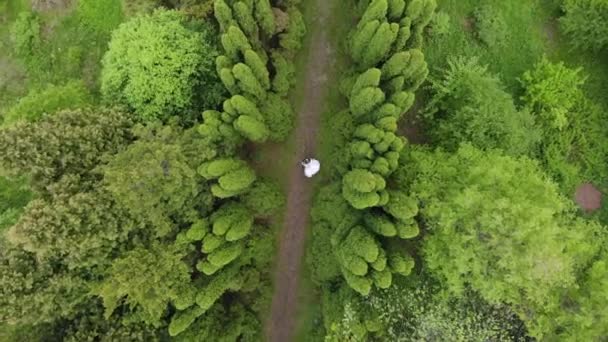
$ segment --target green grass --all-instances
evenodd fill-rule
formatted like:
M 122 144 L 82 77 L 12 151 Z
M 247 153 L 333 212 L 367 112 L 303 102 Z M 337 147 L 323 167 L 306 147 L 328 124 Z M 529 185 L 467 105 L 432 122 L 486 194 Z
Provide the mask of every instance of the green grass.
M 72 79 L 83 79 L 93 91 L 96 87 L 102 57 L 106 50 L 112 30 L 118 26 L 123 19 L 120 0 L 82 0 L 75 3 L 69 8 L 62 8 L 39 12 L 41 45 L 33 50 L 32 54 L 18 61 L 25 66 L 27 77 L 27 84 L 29 88 L 39 88 L 49 83 L 60 84 Z M 11 51 L 10 36 L 10 28 L 19 14 L 31 10 L 25 1 L 11 0 L 0 32 L 2 44 L 7 47 L 6 51 Z
M 495 0 L 490 1 L 468 0 L 438 0 L 438 9 L 449 14 L 450 20 L 449 33 L 432 37 L 424 50 L 432 75 L 436 75 L 438 70 L 446 66 L 448 58 L 457 56 L 478 57 L 482 64 L 487 64 L 490 70 L 499 74 L 509 90 L 514 91 L 519 89 L 518 78 L 536 62 L 544 53 L 546 44 L 544 23 L 548 20 L 548 15 L 538 0 L 505 1 Z M 488 4 L 501 16 L 506 24 L 503 41 L 489 46 L 476 37 L 476 24 L 473 13 L 481 3 Z

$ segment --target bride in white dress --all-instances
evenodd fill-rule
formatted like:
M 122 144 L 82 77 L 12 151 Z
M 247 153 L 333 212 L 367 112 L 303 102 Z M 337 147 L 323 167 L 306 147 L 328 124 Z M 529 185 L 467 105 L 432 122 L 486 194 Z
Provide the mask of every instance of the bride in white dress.
M 310 178 L 312 177 L 320 171 L 320 162 L 317 160 L 313 158 L 305 158 L 301 163 L 304 169 L 304 173 L 306 177 Z

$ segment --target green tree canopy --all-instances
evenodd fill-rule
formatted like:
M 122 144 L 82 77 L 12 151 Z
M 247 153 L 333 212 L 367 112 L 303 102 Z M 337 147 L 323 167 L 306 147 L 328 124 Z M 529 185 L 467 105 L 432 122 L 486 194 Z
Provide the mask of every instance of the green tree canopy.
M 181 115 L 186 122 L 198 117 L 198 110 L 216 107 L 222 99 L 224 90 L 217 77 L 214 62 L 218 54 L 212 31 L 208 24 L 191 24 L 177 11 L 157 10 L 153 14 L 136 17 L 123 24 L 113 33 L 109 48 L 103 60 L 103 71 L 101 77 L 101 89 L 104 96 L 110 101 L 115 101 L 126 105 L 146 120 L 164 119 L 172 115 Z
M 463 145 L 454 155 L 438 152 L 413 151 L 406 165 L 416 165 L 415 170 L 404 170 L 398 177 L 402 186 L 408 186 L 402 181 L 412 174 L 411 191 L 423 204 L 420 213 L 428 229 L 422 251 L 428 268 L 441 279 L 451 292 L 461 294 L 467 285 L 479 292 L 484 299 L 492 303 L 509 303 L 530 326 L 534 326 L 539 318 L 538 312 L 559 306 L 561 289 L 575 287 L 577 274 L 597 252 L 602 240 L 598 239 L 601 229 L 597 224 L 574 217 L 572 203 L 558 192 L 557 186 L 545 177 L 534 162 L 526 158 L 515 159 L 495 151 L 483 152 L 469 145 Z
M 603 50 L 608 44 L 608 27 L 605 25 L 608 20 L 608 1 L 604 0 L 566 0 L 562 3 L 565 14 L 560 20 L 561 26 L 566 33 L 571 37 L 571 42 L 575 47 L 595 51 Z
M 92 291 L 102 298 L 105 308 L 105 317 L 109 318 L 117 307 L 124 302 L 131 308 L 132 318 L 151 325 L 158 326 L 162 324 L 162 318 L 166 313 L 170 302 L 181 308 L 185 308 L 194 304 L 195 289 L 191 283 L 190 267 L 182 260 L 190 250 L 181 246 L 154 245 L 150 249 L 138 248 L 130 251 L 112 263 L 107 276 L 99 286 Z
M 539 134 L 534 127 L 534 120 L 529 111 L 517 109 L 511 96 L 505 90 L 498 78 L 488 72 L 487 67 L 479 65 L 476 59 L 453 59 L 448 62 L 448 67 L 440 78 L 432 80 L 433 97 L 427 112 L 427 124 L 436 144 L 452 151 L 458 148 L 460 142 L 468 142 L 481 149 L 500 148 L 513 155 L 530 154 L 539 138 Z
M 13 123 L 19 120 L 31 121 L 35 121 L 39 119 L 44 115 L 50 115 L 60 110 L 81 108 L 92 103 L 92 97 L 82 81 L 70 81 L 62 85 L 50 85 L 41 90 L 36 89 L 32 90 L 15 105 L 9 109 L 4 117 L 4 123 Z
M 97 166 L 102 160 L 103 155 L 107 153 L 115 153 L 131 140 L 131 132 L 132 122 L 128 115 L 118 112 L 107 110 L 71 110 L 58 113 L 35 122 L 21 122 L 0 130 L 0 154 L 2 158 L 0 162 L 4 168 L 12 174 L 19 175 L 28 175 L 32 177 L 33 184 L 40 190 L 49 185 L 60 180 L 64 175 L 77 175 L 85 178 L 91 174 L 91 170 Z
M 208 188 L 204 184 L 202 178 L 197 175 L 195 166 L 198 162 L 214 156 L 216 152 L 200 139 L 189 134 L 182 137 L 183 131 L 171 126 L 162 126 L 150 125 L 136 127 L 135 131 L 139 139 L 123 151 L 114 156 L 103 169 L 105 186 L 118 202 L 139 218 L 157 227 L 159 236 L 166 234 L 174 228 L 171 217 L 175 217 L 184 222 L 197 218 L 197 206 L 210 207 L 212 199 Z M 196 149 L 198 156 L 191 159 L 184 151 L 189 148 Z

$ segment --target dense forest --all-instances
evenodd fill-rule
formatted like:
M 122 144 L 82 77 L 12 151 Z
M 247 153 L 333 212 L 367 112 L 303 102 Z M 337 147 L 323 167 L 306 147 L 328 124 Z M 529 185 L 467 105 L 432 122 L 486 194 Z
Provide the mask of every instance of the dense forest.
M 608 335 L 608 207 L 601 198 L 608 190 L 608 0 L 0 0 L 0 341 L 339 341 L 607 341 Z M 305 178 L 299 161 L 310 156 L 321 160 L 321 172 L 312 179 Z

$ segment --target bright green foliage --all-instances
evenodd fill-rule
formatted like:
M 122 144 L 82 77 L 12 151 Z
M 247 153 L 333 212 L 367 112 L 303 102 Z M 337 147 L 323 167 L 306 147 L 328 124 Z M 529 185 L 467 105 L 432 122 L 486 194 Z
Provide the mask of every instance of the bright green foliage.
M 184 311 L 177 312 L 172 318 L 171 322 L 169 326 L 169 332 L 170 336 L 174 336 L 178 335 L 187 329 L 196 319 L 202 315 L 205 311 L 204 309 L 197 305 L 189 308 Z
M 601 51 L 608 45 L 608 29 L 605 24 L 608 19 L 608 2 L 604 0 L 565 0 L 563 3 L 563 10 L 566 14 L 560 20 L 561 27 L 571 38 L 571 42 L 575 47 L 595 51 Z
M 349 50 L 354 61 L 358 61 L 362 60 L 364 54 L 367 49 L 367 46 L 378 29 L 381 23 L 380 20 L 373 20 L 360 27 L 357 31 L 355 31 L 350 42 L 350 48 Z
M 218 143 L 221 142 L 229 149 L 231 149 L 238 145 L 242 139 L 239 133 L 235 129 L 231 123 L 227 123 L 222 120 L 221 112 L 211 110 L 203 112 L 203 123 L 198 128 L 198 132 L 204 137 L 208 139 L 212 142 Z
M 246 163 L 240 160 L 236 159 L 232 159 L 218 159 L 210 163 L 203 164 L 198 170 L 199 174 L 201 174 L 205 179 L 209 180 L 218 178 L 230 172 L 246 167 Z
M 202 246 L 202 250 L 208 253 L 212 252 L 218 248 L 223 244 L 225 243 L 225 240 L 221 237 L 217 236 L 213 234 L 209 234 L 204 237 Z
M 283 98 L 273 93 L 269 93 L 267 99 L 262 105 L 261 109 L 264 116 L 264 121 L 268 127 L 269 131 L 269 139 L 276 142 L 284 141 L 288 137 L 294 126 L 294 112 L 289 102 Z
M 382 235 L 388 237 L 395 235 L 394 227 L 387 217 L 369 215 L 364 217 L 368 230 L 359 225 L 347 230 L 344 236 L 333 235 L 331 240 L 334 247 L 334 252 L 341 269 L 341 273 L 349 286 L 357 292 L 363 295 L 368 295 L 373 286 L 382 289 L 390 287 L 394 273 L 405 275 L 409 274 L 413 265 L 413 260 L 408 256 L 407 258 L 396 254 L 390 254 L 390 260 L 385 250 L 369 229 Z M 395 266 L 393 270 L 390 265 Z M 337 229 L 344 230 L 342 227 Z
M 313 280 L 316 282 L 322 282 L 329 281 L 340 276 L 340 265 L 335 257 L 333 256 L 337 249 L 335 247 L 345 236 L 350 228 L 357 224 L 360 217 L 360 212 L 352 208 L 348 202 L 341 196 L 340 189 L 340 184 L 336 183 L 322 187 L 315 198 L 311 214 L 313 222 L 311 243 L 309 248 L 308 257 L 308 262 L 313 274 Z
M 78 81 L 72 81 L 60 86 L 50 85 L 41 90 L 32 90 L 15 105 L 8 110 L 3 120 L 5 124 L 10 124 L 20 120 L 29 121 L 35 121 L 39 119 L 44 115 L 51 115 L 58 111 L 66 109 L 76 109 L 84 107 L 92 103 L 92 97 L 88 90 L 82 82 Z
M 383 80 L 389 80 L 395 77 L 403 75 L 404 69 L 406 69 L 411 60 L 411 56 L 410 52 L 406 51 L 402 51 L 397 53 L 392 56 L 384 63 L 382 67 L 381 74 Z
M 480 149 L 488 149 L 499 148 L 513 155 L 520 155 L 532 152 L 539 138 L 539 134 L 534 126 L 534 120 L 528 110 L 517 110 L 510 94 L 506 92 L 497 77 L 489 74 L 486 67 L 480 66 L 476 60 L 455 59 L 449 62 L 449 68 L 445 71 L 441 79 L 432 80 L 432 88 L 434 92 L 434 96 L 429 106 L 428 117 L 428 125 L 434 128 L 430 131 L 438 145 L 450 150 L 456 150 L 461 142 L 469 142 Z
M 266 90 L 257 78 L 250 67 L 242 63 L 238 63 L 233 67 L 232 72 L 239 88 L 246 94 L 251 96 L 260 102 L 264 101 L 267 95 Z
M 103 60 L 104 69 L 101 78 L 101 90 L 106 99 L 127 105 L 146 120 L 165 119 L 172 115 L 190 115 L 198 107 L 209 108 L 215 107 L 223 96 L 223 91 L 215 73 L 214 61 L 218 53 L 211 39 L 211 28 L 204 25 L 199 26 L 202 32 L 194 31 L 180 13 L 174 11 L 158 10 L 151 15 L 137 17 L 122 25 L 113 33 L 109 49 Z
M 425 0 L 413 0 L 409 2 L 409 3 L 406 10 L 406 16 L 407 16 L 413 19 L 418 18 L 421 14 L 423 10 L 425 2 Z
M 382 73 L 379 69 L 375 68 L 371 68 L 366 71 L 357 77 L 354 84 L 351 89 L 350 94 L 350 98 L 354 97 L 358 94 L 364 89 L 370 87 L 378 87 L 380 83 L 380 79 L 382 75 Z
M 399 157 L 399 153 L 405 145 L 404 140 L 393 133 L 374 126 L 370 124 L 364 124 L 357 127 L 353 134 L 354 139 L 349 146 L 351 159 L 350 162 L 353 167 L 367 169 L 384 177 L 388 176 L 395 171 L 398 165 Z
M 342 192 L 346 200 L 356 209 L 363 209 L 376 206 L 383 205 L 382 201 L 385 196 L 383 193 L 385 191 L 386 183 L 382 176 L 378 175 L 366 170 L 356 169 L 349 172 L 344 176 Z
M 412 33 L 411 23 L 411 18 L 407 17 L 400 21 L 400 26 L 399 31 L 392 50 L 393 53 L 397 53 L 406 49 L 408 41 L 411 37 Z
M 415 264 L 414 260 L 411 256 L 407 255 L 403 255 L 399 253 L 391 253 L 388 257 L 388 266 L 393 272 L 401 275 L 406 276 L 410 274 Z
M 225 52 L 231 59 L 235 61 L 239 59 L 239 55 L 244 54 L 245 51 L 252 49 L 252 47 L 249 41 L 243 31 L 236 26 L 232 25 L 221 36 L 221 42 Z
M 234 15 L 240 27 L 243 31 L 248 36 L 250 40 L 255 41 L 258 39 L 259 31 L 258 26 L 253 16 L 252 8 L 242 1 L 239 1 L 233 4 Z M 218 19 L 220 22 L 223 30 L 227 26 L 219 20 L 225 21 L 225 19 Z M 224 15 L 223 12 L 219 14 Z M 217 16 L 217 10 L 216 12 L 216 18 Z
M 242 197 L 242 203 L 258 215 L 268 215 L 283 206 L 285 202 L 285 198 L 278 184 L 269 180 L 262 179 L 255 182 L 251 190 Z
M 233 197 L 247 191 L 256 179 L 255 173 L 244 161 L 231 158 L 226 159 L 217 159 L 213 161 L 202 164 L 198 170 L 199 174 L 208 180 L 218 179 L 218 184 L 212 185 L 211 190 L 214 196 L 221 198 Z
M 397 231 L 394 223 L 389 218 L 384 215 L 380 214 L 373 215 L 369 215 L 364 217 L 365 226 L 372 231 L 377 234 L 386 237 L 393 237 L 397 235 Z
M 250 116 L 242 115 L 234 122 L 234 126 L 237 131 L 245 137 L 251 141 L 260 143 L 265 141 L 268 139 L 269 133 L 268 129 L 264 123 Z
M 268 127 L 265 125 L 263 116 L 255 104 L 244 97 L 240 95 L 236 95 L 224 102 L 224 106 L 225 113 L 221 113 L 222 120 L 227 123 L 232 123 L 235 130 L 245 137 L 255 142 L 263 142 L 268 138 L 269 134 Z
M 367 87 L 356 93 L 351 96 L 349 105 L 351 111 L 354 116 L 361 116 L 369 113 L 381 105 L 385 100 L 385 95 L 383 91 L 379 88 L 375 87 Z
M 542 125 L 561 130 L 567 126 L 569 121 L 568 115 L 575 105 L 580 99 L 581 93 L 580 88 L 585 82 L 585 78 L 581 74 L 581 69 L 571 69 L 567 67 L 562 63 L 552 64 L 546 57 L 536 64 L 534 69 L 527 72 L 522 76 L 522 85 L 525 89 L 525 93 L 523 99 L 531 108 L 534 112 L 539 114 Z
M 364 277 L 370 272 L 370 274 L 377 271 L 370 269 L 369 264 L 374 263 L 384 251 L 371 233 L 367 232 L 363 227 L 357 226 L 352 228 L 344 240 L 340 242 L 336 255 L 341 266 L 346 280 L 357 291 L 364 295 L 368 294 L 372 284 L 372 280 Z
M 196 169 L 184 152 L 179 140 L 183 131 L 175 129 L 170 126 L 164 126 L 155 132 L 149 128 L 141 128 L 139 133 L 140 139 L 118 154 L 103 168 L 104 180 L 107 189 L 119 203 L 129 210 L 133 215 L 157 227 L 159 236 L 165 235 L 173 229 L 169 216 L 196 217 L 196 212 L 189 212 L 186 208 L 199 196 L 206 195 L 208 199 L 210 194 L 204 194 L 204 189 L 198 184 L 199 178 L 196 173 Z M 205 161 L 215 157 L 215 150 L 207 150 L 207 146 L 196 145 L 199 154 Z M 195 140 L 188 143 L 196 143 Z
M 221 31 L 226 32 L 230 26 L 234 24 L 233 14 L 232 9 L 228 6 L 224 0 L 214 0 L 214 14 L 216 19 L 220 25 Z
M 349 204 L 359 210 L 388 205 L 391 199 L 386 187 L 386 180 L 399 166 L 399 154 L 405 145 L 405 140 L 395 134 L 399 117 L 414 103 L 413 93 L 422 83 L 429 72 L 421 52 L 404 50 L 410 35 L 410 25 L 422 13 L 425 6 L 424 2 L 420 2 L 420 12 L 407 19 L 401 17 L 407 4 L 403 1 L 374 0 L 368 5 L 349 41 L 349 51 L 358 68 L 365 70 L 362 74 L 349 77 L 341 84 L 342 91 L 348 96 L 350 112 L 360 123 L 351 134 L 352 142 L 346 146 L 350 167 L 342 173 L 342 194 Z M 419 234 L 419 229 L 414 219 L 416 212 L 408 207 L 407 196 L 396 193 L 396 202 L 388 208 L 394 217 L 387 216 L 378 211 L 367 211 L 364 225 L 371 231 L 384 237 L 412 238 Z M 337 257 L 349 266 L 342 273 L 348 284 L 359 293 L 368 293 L 373 285 L 382 288 L 390 286 L 393 271 L 384 269 L 387 259 L 383 248 L 384 257 L 373 265 L 373 271 L 366 277 L 366 265 L 344 251 Z M 407 274 L 411 269 L 404 262 L 399 264 L 399 273 Z M 409 3 L 409 10 L 411 15 L 415 4 Z M 389 19 L 400 23 L 390 23 Z M 416 203 L 412 206 L 417 209 Z
M 256 105 L 256 104 L 249 100 L 245 97 L 240 95 L 235 95 L 224 102 L 223 109 L 233 118 L 242 115 L 247 115 L 253 117 L 257 119 L 262 119 L 262 115 Z
M 200 288 L 196 298 L 196 302 L 205 312 L 210 309 L 213 305 L 226 291 L 231 290 L 236 291 L 241 288 L 243 280 L 239 273 L 239 268 L 231 267 L 223 270 L 213 277 L 209 283 L 201 289 Z
M 384 210 L 396 219 L 402 221 L 407 221 L 411 219 L 417 215 L 419 210 L 417 201 L 414 197 L 409 195 L 402 191 L 391 190 L 389 193 L 390 197 L 390 201 L 383 208 Z
M 495 45 L 502 45 L 507 38 L 508 30 L 507 25 L 501 13 L 497 11 L 493 6 L 486 4 L 476 9 L 474 13 L 476 34 L 479 40 L 491 47 Z
M 223 245 L 215 250 L 207 256 L 207 260 L 201 262 L 197 264 L 197 268 L 202 272 L 207 275 L 212 275 L 225 266 L 232 262 L 236 259 L 242 254 L 243 250 L 242 244 L 238 243 L 229 243 Z
M 406 1 L 404 0 L 388 0 L 388 16 L 391 20 L 395 20 L 396 21 L 400 20 L 403 14 L 406 7 Z
M 357 29 L 369 22 L 376 20 L 382 20 L 380 21 L 386 20 L 387 13 L 389 5 L 387 0 L 373 0 L 366 9 L 363 15 L 359 21 Z
M 454 156 L 441 152 L 413 152 L 411 161 L 416 168 L 410 190 L 424 205 L 419 212 L 429 228 L 423 247 L 423 254 L 428 268 L 443 281 L 447 289 L 454 293 L 462 293 L 466 283 L 490 303 L 507 303 L 513 306 L 530 327 L 538 324 L 539 317 L 528 313 L 549 310 L 561 302 L 560 293 L 563 289 L 574 288 L 577 274 L 597 252 L 602 240 L 592 238 L 601 231 L 598 224 L 573 217 L 573 204 L 557 192 L 557 187 L 539 171 L 537 164 L 526 158 L 514 159 L 495 151 L 483 152 L 465 144 Z M 536 331 L 535 335 L 540 338 L 543 333 Z
M 604 111 L 599 104 L 592 102 L 583 91 L 583 84 L 585 79 L 578 69 L 571 69 L 561 64 L 552 64 L 545 59 L 538 63 L 535 69 L 525 73 L 521 80 L 525 88 L 524 98 L 526 104 L 537 117 L 538 126 L 542 129 L 542 133 L 539 152 L 535 155 L 542 163 L 554 180 L 559 183 L 564 191 L 571 193 L 583 182 L 592 181 L 597 184 L 603 184 L 608 178 L 608 174 L 603 166 L 608 155 L 608 135 L 604 121 Z
M 244 60 L 246 65 L 250 67 L 253 73 L 264 89 L 268 90 L 270 87 L 270 81 L 268 69 L 267 69 L 265 64 L 262 60 L 257 53 L 252 50 L 247 50 L 244 54 Z
M 397 38 L 399 30 L 399 25 L 395 23 L 390 24 L 386 22 L 380 25 L 372 37 L 368 42 L 360 60 L 355 60 L 363 67 L 370 67 L 375 65 L 384 59 L 390 51 L 393 44 Z
M 450 33 L 450 25 L 451 19 L 449 14 L 444 11 L 440 10 L 435 13 L 430 24 L 431 33 L 433 37 L 438 37 L 446 35 Z
M 259 26 L 263 33 L 269 36 L 273 36 L 275 32 L 276 28 L 275 18 L 269 0 L 254 0 L 255 4 L 254 6 L 255 10 L 255 17 Z
M 404 90 L 411 92 L 416 91 L 419 87 L 426 79 L 429 73 L 427 64 L 421 51 L 417 49 L 409 50 L 411 56 L 411 60 L 403 71 L 403 76 L 405 79 L 405 86 Z
M 289 90 L 295 83 L 295 66 L 292 62 L 288 61 L 286 57 L 277 51 L 273 51 L 271 56 L 272 58 L 272 63 L 275 69 L 275 75 L 272 81 L 272 90 L 278 95 L 283 96 L 287 96 Z
M 36 50 L 41 48 L 41 35 L 40 18 L 33 12 L 22 12 L 13 24 L 11 28 L 11 41 L 16 55 L 23 60 L 28 67 L 33 67 L 31 66 L 38 62 L 34 60 L 36 55 Z
M 230 93 L 234 95 L 239 93 L 239 89 L 236 86 L 236 81 L 233 74 L 231 69 L 227 68 L 222 68 L 218 73 L 219 77 L 223 84 Z M 223 57 L 225 56 L 221 56 L 219 57 Z
M 178 247 L 156 245 L 149 249 L 138 248 L 127 253 L 122 257 L 114 261 L 107 276 L 99 286 L 92 291 L 102 298 L 106 310 L 105 317 L 109 317 L 118 306 L 125 302 L 133 312 L 133 318 L 149 324 L 157 326 L 161 324 L 161 318 L 165 313 L 169 303 L 178 301 L 182 303 L 187 302 L 184 306 L 188 307 L 194 303 L 194 290 L 190 282 L 190 270 L 187 264 L 182 261 L 188 251 Z
M 55 115 L 43 118 L 36 123 L 22 122 L 0 130 L 0 151 L 2 166 L 8 171 L 16 175 L 30 175 L 35 186 L 39 190 L 68 174 L 85 176 L 100 162 L 104 153 L 114 153 L 129 141 L 131 135 L 129 131 L 132 123 L 127 115 L 113 111 L 103 110 L 77 110 L 61 112 Z
M 208 234 L 210 230 L 209 228 L 209 224 L 207 220 L 196 220 L 188 230 L 186 233 L 186 235 L 189 241 L 200 241 Z
M 211 218 L 212 226 L 212 231 L 215 236 L 221 236 L 227 241 L 232 242 L 243 239 L 245 237 L 249 234 L 252 228 L 254 219 L 252 213 L 244 206 L 240 204 L 229 203 L 225 205 L 213 214 Z
M 307 31 L 305 22 L 302 13 L 298 9 L 294 7 L 290 7 L 287 12 L 289 16 L 289 26 L 286 33 L 279 34 L 280 40 L 280 46 L 286 50 L 290 55 L 294 54 L 301 48 L 303 39 Z
M 411 36 L 406 45 L 411 48 L 420 48 L 422 44 L 424 30 L 431 21 L 437 6 L 436 0 L 413 0 L 408 6 L 406 10 L 406 15 L 412 22 Z
M 87 28 L 89 28 L 98 34 L 106 35 L 110 35 L 113 30 L 122 22 L 123 17 L 120 2 L 116 0 L 79 0 L 78 5 L 77 14 Z

